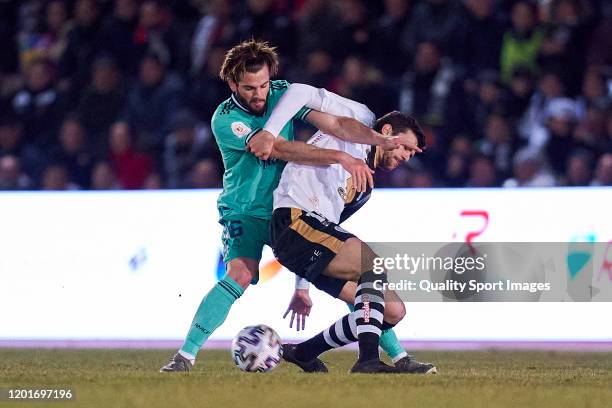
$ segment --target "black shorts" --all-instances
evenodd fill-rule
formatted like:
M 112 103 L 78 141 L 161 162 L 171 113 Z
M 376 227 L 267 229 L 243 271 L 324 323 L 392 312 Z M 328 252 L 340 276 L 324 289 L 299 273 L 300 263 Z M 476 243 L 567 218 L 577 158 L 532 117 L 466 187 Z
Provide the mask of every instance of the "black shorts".
M 339 251 L 345 241 L 355 236 L 322 216 L 312 212 L 307 212 L 294 208 L 279 208 L 273 211 L 270 236 L 274 254 L 282 265 L 299 276 L 308 280 L 319 289 L 324 291 L 332 296 L 337 297 L 347 281 L 322 275 L 322 273 Z

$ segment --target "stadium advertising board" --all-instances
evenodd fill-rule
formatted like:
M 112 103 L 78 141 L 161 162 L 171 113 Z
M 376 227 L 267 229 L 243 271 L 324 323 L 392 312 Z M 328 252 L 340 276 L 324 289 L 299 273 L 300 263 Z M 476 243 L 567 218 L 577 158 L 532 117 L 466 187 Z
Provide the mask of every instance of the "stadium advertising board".
M 207 191 L 30 193 L 1 193 L 0 233 L 0 339 L 181 339 L 185 335 L 194 312 L 203 295 L 225 271 L 219 255 L 221 227 L 217 222 L 216 200 L 219 191 Z M 598 285 L 612 285 L 612 250 L 607 244 L 612 240 L 611 189 L 586 189 L 468 190 L 377 190 L 369 203 L 342 226 L 367 241 L 382 242 L 564 242 L 570 258 L 579 248 L 584 265 L 588 264 Z M 608 318 L 612 312 L 612 303 L 598 302 L 510 303 L 408 302 L 406 319 L 396 328 L 400 338 L 420 340 L 611 340 L 612 336 Z M 313 289 L 314 308 L 303 332 L 294 332 L 282 318 L 292 293 L 294 277 L 277 263 L 268 247 L 260 267 L 260 284 L 250 288 L 235 305 L 226 323 L 215 332 L 212 339 L 230 339 L 244 326 L 261 323 L 274 327 L 283 338 L 305 338 L 317 333 L 347 311 L 346 305 Z M 591 253 L 579 244 L 597 241 L 603 250 Z

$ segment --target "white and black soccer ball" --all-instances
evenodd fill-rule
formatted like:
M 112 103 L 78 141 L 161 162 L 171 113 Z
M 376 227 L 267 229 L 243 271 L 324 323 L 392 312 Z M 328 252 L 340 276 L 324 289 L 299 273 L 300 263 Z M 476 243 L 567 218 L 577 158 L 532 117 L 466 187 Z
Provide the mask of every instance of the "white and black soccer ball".
M 276 331 L 265 325 L 247 326 L 239 332 L 233 340 L 232 345 L 232 356 L 237 367 L 246 372 L 267 372 L 272 370 L 280 363 L 282 354 L 282 347 L 280 338 Z

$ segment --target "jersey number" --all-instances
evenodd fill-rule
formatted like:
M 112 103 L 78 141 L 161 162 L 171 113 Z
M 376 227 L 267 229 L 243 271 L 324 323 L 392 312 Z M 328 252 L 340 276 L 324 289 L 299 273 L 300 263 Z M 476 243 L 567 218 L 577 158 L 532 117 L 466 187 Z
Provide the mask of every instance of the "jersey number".
M 240 236 L 243 234 L 242 221 L 238 220 L 233 220 L 235 221 L 227 221 L 225 224 L 227 232 L 230 238 L 235 238 Z

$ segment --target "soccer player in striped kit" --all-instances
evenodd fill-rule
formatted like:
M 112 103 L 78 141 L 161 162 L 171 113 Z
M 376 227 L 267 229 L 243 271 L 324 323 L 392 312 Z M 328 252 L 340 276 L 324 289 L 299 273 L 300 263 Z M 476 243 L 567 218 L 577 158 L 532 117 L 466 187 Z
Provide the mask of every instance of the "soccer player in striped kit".
M 356 373 L 387 373 L 404 372 L 430 374 L 438 371 L 433 364 L 418 362 L 408 355 L 401 366 L 390 367 L 380 361 L 378 347 L 382 330 L 391 328 L 401 320 L 405 313 L 404 304 L 394 291 L 384 291 L 374 281 L 386 282 L 385 274 L 375 274 L 372 267 L 376 254 L 364 243 L 339 225 L 365 204 L 373 190 L 364 179 L 355 180 L 340 166 L 312 166 L 289 163 L 283 171 L 279 185 L 274 193 L 274 208 L 271 225 L 272 248 L 278 260 L 301 279 L 305 279 L 329 294 L 348 302 L 354 299 L 354 310 L 315 337 L 297 345 L 284 344 L 284 358 L 308 372 L 328 371 L 317 356 L 323 352 L 355 341 L 359 342 L 359 358 L 350 371 Z M 370 169 L 392 170 L 422 150 L 417 146 L 424 146 L 424 134 L 415 119 L 401 112 L 392 112 L 377 120 L 366 106 L 324 90 L 301 84 L 293 84 L 282 97 L 264 127 L 264 131 L 274 136 L 296 112 L 304 106 L 324 113 L 354 118 L 389 138 L 398 137 L 409 141 L 392 150 L 384 151 L 377 146 L 339 139 L 320 130 L 307 143 L 322 149 L 339 150 L 367 163 Z

